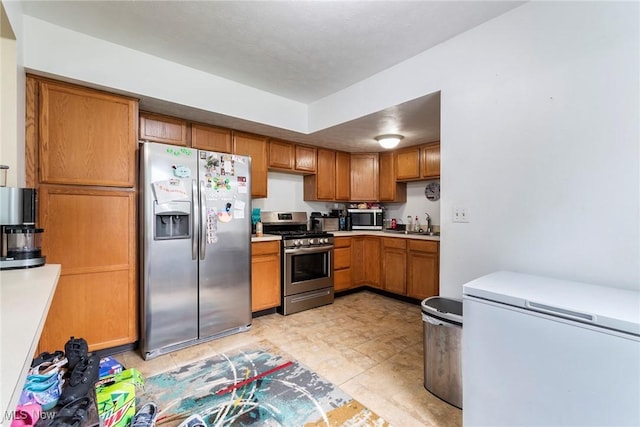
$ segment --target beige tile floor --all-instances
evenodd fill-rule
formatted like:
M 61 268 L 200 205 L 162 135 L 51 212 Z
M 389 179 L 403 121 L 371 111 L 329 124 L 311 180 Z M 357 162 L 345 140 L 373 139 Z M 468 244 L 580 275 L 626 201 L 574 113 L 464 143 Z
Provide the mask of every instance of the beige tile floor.
M 366 291 L 336 298 L 334 304 L 287 316 L 272 314 L 253 319 L 251 331 L 230 336 L 145 361 L 135 352 L 128 352 L 115 356 L 127 367 L 135 367 L 147 376 L 174 369 L 186 363 L 208 357 L 217 353 L 266 340 L 334 383 L 351 396 L 397 427 L 428 426 L 462 426 L 462 411 L 431 395 L 423 386 L 423 334 L 420 307 Z

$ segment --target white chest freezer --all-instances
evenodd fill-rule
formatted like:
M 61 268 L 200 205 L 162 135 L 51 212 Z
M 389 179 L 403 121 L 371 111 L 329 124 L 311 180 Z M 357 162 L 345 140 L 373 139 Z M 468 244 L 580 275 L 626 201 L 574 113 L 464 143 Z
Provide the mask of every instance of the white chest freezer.
M 497 272 L 466 283 L 463 288 L 463 307 L 465 318 L 462 349 L 463 391 L 463 419 L 465 427 L 476 426 L 640 426 L 640 292 L 566 281 L 510 272 Z

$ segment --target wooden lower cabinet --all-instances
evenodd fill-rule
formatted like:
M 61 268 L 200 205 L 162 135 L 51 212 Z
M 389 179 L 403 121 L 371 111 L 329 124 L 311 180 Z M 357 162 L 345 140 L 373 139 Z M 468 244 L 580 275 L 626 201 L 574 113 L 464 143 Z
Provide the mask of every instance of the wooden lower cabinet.
M 334 291 L 338 292 L 349 289 L 353 287 L 351 269 L 351 259 L 352 255 L 351 246 L 351 237 L 336 237 L 334 244 Z
M 363 256 L 364 280 L 366 284 L 375 288 L 381 288 L 380 279 L 380 239 L 377 237 L 365 237 L 364 240 Z
M 136 199 L 134 191 L 83 188 L 71 186 L 43 186 L 39 187 L 39 224 L 44 230 L 42 249 L 48 263 L 62 264 L 61 275 L 41 337 L 38 351 L 61 350 L 70 336 L 86 338 L 91 351 L 132 343 L 137 340 L 137 328 L 136 209 Z
M 382 265 L 382 289 L 390 292 L 405 295 L 407 283 L 406 280 L 406 269 L 407 262 L 406 239 L 394 238 L 382 238 L 382 256 L 383 260 Z
M 407 269 L 408 273 L 407 282 L 407 296 L 421 300 L 428 297 L 439 295 L 439 242 L 433 241 L 409 240 L 407 255 L 408 265 Z
M 252 243 L 252 289 L 251 293 L 252 297 L 252 312 L 278 307 L 281 301 L 281 288 L 280 284 L 281 276 L 280 241 L 269 241 L 267 242 L 256 242 Z

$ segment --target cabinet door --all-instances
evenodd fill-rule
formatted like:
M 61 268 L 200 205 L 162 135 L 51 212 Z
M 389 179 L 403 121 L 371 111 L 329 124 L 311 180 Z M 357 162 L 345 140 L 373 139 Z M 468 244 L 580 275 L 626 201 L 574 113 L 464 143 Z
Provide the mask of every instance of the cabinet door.
M 336 153 L 336 182 L 335 180 L 336 188 L 335 200 L 342 201 L 350 201 L 350 162 L 351 154 L 346 152 L 338 151 Z
M 421 168 L 423 178 L 435 178 L 440 176 L 440 143 L 430 144 L 422 147 L 422 166 Z
M 396 152 L 396 180 L 407 180 L 420 179 L 421 175 L 420 151 L 420 147 L 416 146 L 398 150 Z
M 44 232 L 42 249 L 48 263 L 62 264 L 61 277 L 41 336 L 40 347 L 44 352 L 62 348 L 71 335 L 86 338 L 91 351 L 133 343 L 137 338 L 136 221 L 136 199 L 134 191 L 98 190 L 67 186 L 40 186 L 39 191 L 40 208 L 39 216 Z
M 137 102 L 132 99 L 74 86 L 49 82 L 39 82 L 39 148 L 40 182 L 47 183 L 126 187 L 134 187 L 135 181 Z
M 216 152 L 231 153 L 232 151 L 231 136 L 231 131 L 227 129 L 204 125 L 196 124 L 192 124 L 191 129 L 191 143 L 193 148 Z
M 287 170 L 292 170 L 293 168 L 295 152 L 293 144 L 284 141 L 274 140 L 269 140 L 269 168 L 273 168 Z
M 360 285 L 364 284 L 365 280 L 365 274 L 364 259 L 365 255 L 364 246 L 365 241 L 364 237 L 353 237 L 352 240 L 351 254 L 352 258 L 351 265 L 352 283 L 355 285 Z
M 250 156 L 252 159 L 251 166 L 252 192 L 252 198 L 267 198 L 267 177 L 268 173 L 267 160 L 268 156 L 267 151 L 267 138 L 255 135 L 233 132 L 233 152 L 236 154 Z
M 397 294 L 406 295 L 406 250 L 386 247 L 383 250 L 383 271 L 382 288 L 387 291 Z
M 258 242 L 252 243 L 252 312 L 263 310 L 276 307 L 280 305 L 281 294 L 280 277 L 280 244 L 277 240 L 270 242 Z
M 398 294 L 405 295 L 406 291 L 406 239 L 400 238 L 381 238 L 382 252 L 382 279 L 381 284 L 383 289 Z
M 373 287 L 380 288 L 380 258 L 381 260 L 380 251 L 380 242 L 378 237 L 365 237 L 364 246 L 364 268 L 365 282 Z
M 350 199 L 354 201 L 378 201 L 378 153 L 352 153 L 350 164 L 351 168 L 350 193 L 351 191 Z
M 139 139 L 143 140 L 183 146 L 187 146 L 187 122 L 182 119 L 145 112 L 140 112 L 139 119 Z
M 406 183 L 400 183 L 396 181 L 395 164 L 395 157 L 393 152 L 385 152 L 383 153 L 379 153 L 379 201 L 384 202 L 406 202 Z
M 408 254 L 408 272 L 407 295 L 420 300 L 431 296 L 435 296 L 439 294 L 439 242 L 430 241 L 410 240 Z
M 335 200 L 335 189 L 336 175 L 335 171 L 336 163 L 336 151 L 319 148 L 317 152 L 317 165 L 318 169 L 317 174 L 317 200 Z
M 317 151 L 316 147 L 305 146 L 299 145 L 295 145 L 295 170 L 298 171 L 308 173 L 316 173 L 316 163 Z

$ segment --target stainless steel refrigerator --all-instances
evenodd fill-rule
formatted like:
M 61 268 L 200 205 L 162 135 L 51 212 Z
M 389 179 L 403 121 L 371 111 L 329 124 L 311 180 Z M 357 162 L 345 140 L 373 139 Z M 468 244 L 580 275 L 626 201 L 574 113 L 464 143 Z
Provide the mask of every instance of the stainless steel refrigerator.
M 140 152 L 140 271 L 141 331 L 140 350 L 144 359 L 231 334 L 248 330 L 251 324 L 251 176 L 251 158 L 156 143 L 143 143 Z

